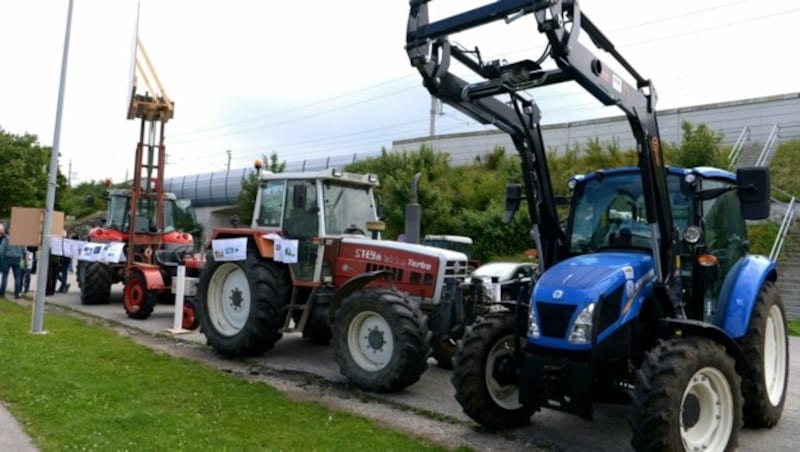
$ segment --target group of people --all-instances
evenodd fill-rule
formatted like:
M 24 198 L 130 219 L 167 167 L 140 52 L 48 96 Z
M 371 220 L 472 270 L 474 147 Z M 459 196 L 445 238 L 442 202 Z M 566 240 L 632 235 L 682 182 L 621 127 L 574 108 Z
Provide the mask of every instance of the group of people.
M 8 284 L 8 277 L 13 275 L 14 289 L 14 298 L 19 299 L 22 293 L 29 293 L 31 276 L 35 274 L 37 261 L 36 256 L 36 248 L 10 244 L 10 232 L 4 223 L 0 221 L 0 299 L 5 297 Z M 70 285 L 67 279 L 68 273 L 72 271 L 72 259 L 63 257 L 59 260 L 52 261 L 51 265 L 56 265 L 57 271 L 57 276 L 60 286 L 57 291 L 63 293 L 68 292 Z M 53 289 L 48 288 L 47 295 L 52 294 Z

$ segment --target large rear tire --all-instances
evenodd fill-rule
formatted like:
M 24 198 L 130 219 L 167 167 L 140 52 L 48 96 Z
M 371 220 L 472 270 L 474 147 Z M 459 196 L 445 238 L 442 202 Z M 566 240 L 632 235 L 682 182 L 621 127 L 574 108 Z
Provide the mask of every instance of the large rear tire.
M 483 426 L 494 428 L 512 428 L 528 425 L 531 415 L 538 409 L 519 403 L 519 389 L 516 385 L 503 384 L 497 381 L 494 374 L 495 366 L 502 359 L 510 359 L 514 349 L 514 314 L 509 312 L 493 312 L 477 319 L 475 323 L 467 328 L 454 357 L 454 368 L 451 381 L 456 390 L 456 399 L 466 414 Z
M 651 350 L 646 353 L 644 362 L 636 375 L 632 422 L 633 426 L 632 446 L 637 450 L 705 450 L 712 451 L 735 450 L 738 444 L 738 433 L 742 423 L 742 412 L 741 379 L 736 372 L 734 359 L 727 354 L 723 346 L 709 339 L 697 337 L 690 337 L 661 341 Z
M 372 392 L 389 392 L 398 391 L 416 382 L 427 367 L 426 361 L 430 351 L 430 335 L 426 319 L 418 305 L 412 303 L 401 293 L 391 289 L 379 288 L 365 288 L 356 291 L 345 298 L 336 313 L 332 324 L 334 352 L 342 374 L 358 387 Z
M 285 319 L 292 286 L 286 266 L 261 257 L 256 250 L 250 248 L 245 261 L 229 262 L 217 262 L 210 256 L 199 278 L 196 306 L 202 330 L 211 346 L 221 354 L 230 357 L 258 355 L 272 348 L 282 336 L 281 331 Z
M 740 342 L 748 362 L 752 364 L 753 378 L 744 378 L 742 388 L 744 399 L 744 424 L 750 427 L 772 427 L 777 424 L 781 417 L 786 396 L 789 364 L 789 353 L 788 338 L 784 304 L 777 289 L 771 281 L 766 281 L 762 287 L 751 315 L 747 333 Z
M 146 319 L 150 316 L 156 304 L 157 298 L 157 293 L 148 290 L 145 277 L 136 270 L 128 276 L 125 285 L 123 295 L 123 302 L 126 313 L 130 318 L 141 320 Z
M 81 298 L 81 303 L 85 305 L 91 305 L 108 304 L 110 299 L 110 294 L 112 282 L 112 272 L 110 267 L 106 264 L 95 262 L 78 262 L 78 274 Z

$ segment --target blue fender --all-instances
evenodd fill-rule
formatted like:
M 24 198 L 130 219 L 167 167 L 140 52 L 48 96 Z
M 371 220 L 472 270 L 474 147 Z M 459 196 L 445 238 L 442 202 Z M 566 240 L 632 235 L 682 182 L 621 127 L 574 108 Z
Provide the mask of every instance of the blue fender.
M 728 274 L 721 290 L 719 300 L 722 304 L 716 316 L 715 323 L 723 329 L 733 338 L 743 337 L 746 333 L 751 315 L 761 288 L 766 280 L 776 281 L 777 277 L 776 264 L 763 256 L 747 255 L 734 265 Z

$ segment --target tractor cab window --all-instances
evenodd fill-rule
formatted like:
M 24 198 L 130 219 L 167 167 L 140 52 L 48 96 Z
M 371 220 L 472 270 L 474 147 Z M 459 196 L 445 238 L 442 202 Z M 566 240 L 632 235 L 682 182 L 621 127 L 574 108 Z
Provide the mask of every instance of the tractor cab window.
M 319 210 L 317 199 L 316 184 L 314 180 L 290 180 L 287 184 L 287 195 L 286 199 L 287 207 L 284 211 L 284 217 L 283 228 L 289 236 L 298 237 L 313 237 L 319 235 Z
M 718 258 L 720 265 L 720 274 L 727 274 L 728 269 L 741 257 L 746 253 L 746 226 L 742 216 L 739 198 L 736 190 L 731 190 L 713 199 L 703 201 L 703 215 L 705 242 L 708 247 L 709 252 Z M 719 188 L 731 184 L 723 182 L 710 180 L 704 180 L 703 189 Z
M 367 221 L 373 221 L 377 219 L 374 201 L 371 190 L 367 187 L 362 187 L 327 182 L 323 184 L 324 213 L 326 234 L 334 235 L 343 234 L 367 234 Z
M 260 200 L 259 211 L 256 221 L 257 226 L 270 227 L 280 227 L 281 216 L 283 212 L 285 188 L 285 180 L 271 180 L 262 184 L 260 188 Z
M 125 196 L 117 196 L 111 195 L 108 206 L 108 215 L 106 219 L 106 226 L 111 229 L 127 232 L 128 228 L 128 222 L 129 198 Z
M 651 245 L 651 231 L 647 221 L 647 213 L 639 172 L 619 172 L 596 177 L 578 185 L 573 196 L 573 211 L 570 235 L 570 248 L 573 253 L 585 253 L 594 252 L 604 248 L 642 248 L 649 249 Z M 671 173 L 668 177 L 668 186 L 675 224 L 682 231 L 687 227 L 689 216 L 689 198 L 680 192 L 680 176 Z

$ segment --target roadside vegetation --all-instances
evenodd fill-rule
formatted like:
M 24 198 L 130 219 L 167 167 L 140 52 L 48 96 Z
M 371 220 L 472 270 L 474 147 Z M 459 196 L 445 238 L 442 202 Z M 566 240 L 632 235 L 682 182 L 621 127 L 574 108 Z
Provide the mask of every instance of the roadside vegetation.
M 318 404 L 292 401 L 268 385 L 228 375 L 200 364 L 154 352 L 102 327 L 75 318 L 48 313 L 47 335 L 30 334 L 30 309 L 0 298 L 0 398 L 34 439 L 35 445 L 44 451 L 79 450 L 391 450 L 401 451 L 438 450 L 436 446 L 394 431 L 389 428 L 349 414 L 333 411 Z
M 439 153 L 428 146 L 422 146 L 418 151 L 395 153 L 384 150 L 381 156 L 356 162 L 347 167 L 347 171 L 376 173 L 380 178 L 387 231 L 385 236 L 392 239 L 400 234 L 404 225 L 404 207 L 409 201 L 409 190 L 413 176 L 419 171 L 422 175 L 417 198 L 422 208 L 422 234 L 455 234 L 471 236 L 474 242 L 475 257 L 480 260 L 526 260 L 525 250 L 534 247 L 529 235 L 530 223 L 524 204 L 509 226 L 501 223 L 504 208 L 505 186 L 509 183 L 521 183 L 520 165 L 516 153 L 500 148 L 477 158 L 471 165 L 451 166 L 447 154 Z M 555 195 L 568 196 L 567 183 L 570 177 L 606 168 L 635 165 L 637 157 L 633 149 L 621 149 L 616 142 L 603 142 L 593 139 L 582 145 L 575 145 L 565 150 L 552 149 L 548 150 L 548 162 Z M 682 125 L 682 141 L 680 146 L 670 143 L 661 144 L 666 164 L 681 167 L 708 166 L 727 167 L 727 148 L 720 144 L 724 136 L 702 124 L 696 125 L 687 122 Z M 793 176 L 792 168 L 800 168 L 800 141 L 790 141 L 780 146 L 771 164 L 773 185 L 791 193 L 800 193 L 800 180 Z M 779 226 L 770 222 L 755 222 L 748 226 L 752 253 L 769 255 Z M 562 218 L 566 217 L 566 207 L 560 207 L 559 212 Z

